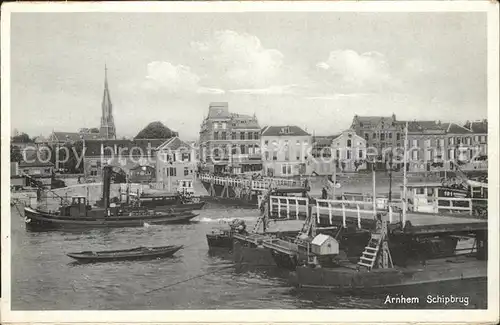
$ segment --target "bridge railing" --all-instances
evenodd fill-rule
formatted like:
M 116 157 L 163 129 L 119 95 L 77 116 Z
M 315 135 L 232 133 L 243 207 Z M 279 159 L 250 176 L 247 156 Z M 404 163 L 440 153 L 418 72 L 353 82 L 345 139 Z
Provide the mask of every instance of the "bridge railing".
M 199 176 L 200 180 L 208 182 L 212 182 L 219 185 L 240 186 L 250 186 L 253 190 L 260 191 L 269 189 L 271 185 L 275 186 L 292 187 L 300 187 L 304 186 L 304 181 L 293 180 L 289 179 L 273 178 L 265 178 L 261 180 L 253 180 L 238 178 L 216 176 L 203 174 Z
M 272 214 L 277 212 L 278 219 L 294 219 L 299 220 L 299 216 L 302 215 L 306 218 L 308 217 L 309 209 L 309 198 L 297 197 L 271 196 L 269 196 L 270 204 L 269 209 Z

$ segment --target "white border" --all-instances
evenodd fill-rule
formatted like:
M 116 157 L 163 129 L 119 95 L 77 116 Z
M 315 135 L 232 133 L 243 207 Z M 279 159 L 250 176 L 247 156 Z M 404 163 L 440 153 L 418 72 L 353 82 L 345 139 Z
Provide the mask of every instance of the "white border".
M 0 322 L 44 322 L 53 323 L 86 322 L 98 323 L 107 322 L 134 322 L 205 323 L 209 322 L 228 323 L 312 323 L 381 322 L 392 322 L 405 323 L 409 322 L 484 323 L 497 323 L 499 318 L 499 257 L 498 253 L 499 241 L 498 203 L 499 191 L 498 165 L 499 153 L 499 27 L 498 2 L 492 1 L 406 1 L 388 2 L 383 1 L 341 2 L 305 2 L 133 2 L 113 3 L 109 2 L 95 3 L 4 3 L 2 7 L 1 24 L 1 64 L 2 90 L 1 103 L 1 156 L 2 202 L 1 206 L 2 273 L 2 299 L 0 305 Z M 53 311 L 48 312 L 36 311 L 10 311 L 10 304 L 10 273 L 10 170 L 9 166 L 10 116 L 10 14 L 17 12 L 56 12 L 252 12 L 273 11 L 298 12 L 303 11 L 366 12 L 485 12 L 488 16 L 488 65 L 489 175 L 489 208 L 488 310 L 410 310 L 355 310 L 327 310 L 262 310 L 256 311 L 246 310 L 192 311 L 83 311 L 79 312 Z

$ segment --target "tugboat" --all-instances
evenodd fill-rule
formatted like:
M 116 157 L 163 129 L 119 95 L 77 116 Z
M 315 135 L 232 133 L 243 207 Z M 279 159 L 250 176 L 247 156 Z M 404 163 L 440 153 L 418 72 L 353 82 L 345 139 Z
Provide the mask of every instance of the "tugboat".
M 100 228 L 123 227 L 140 227 L 146 224 L 152 225 L 163 224 L 186 223 L 198 215 L 188 211 L 157 211 L 145 208 L 139 208 L 131 210 L 125 210 L 120 207 L 110 203 L 110 187 L 111 177 L 114 167 L 106 165 L 103 169 L 103 208 L 92 208 L 88 203 L 86 198 L 81 196 L 73 197 L 71 202 L 62 202 L 57 212 L 45 211 L 34 208 L 28 206 L 24 208 L 25 220 L 27 230 L 37 231 L 73 228 Z

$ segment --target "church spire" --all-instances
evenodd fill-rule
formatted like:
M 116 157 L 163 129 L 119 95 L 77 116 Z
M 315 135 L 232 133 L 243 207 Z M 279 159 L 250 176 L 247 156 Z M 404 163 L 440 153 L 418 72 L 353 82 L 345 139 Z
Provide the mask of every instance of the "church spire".
M 112 108 L 112 104 L 111 100 L 108 86 L 107 69 L 107 65 L 105 64 L 104 86 L 104 90 L 102 102 L 102 109 L 101 126 L 100 130 L 101 136 L 107 139 L 116 139 L 116 132 L 115 128 Z

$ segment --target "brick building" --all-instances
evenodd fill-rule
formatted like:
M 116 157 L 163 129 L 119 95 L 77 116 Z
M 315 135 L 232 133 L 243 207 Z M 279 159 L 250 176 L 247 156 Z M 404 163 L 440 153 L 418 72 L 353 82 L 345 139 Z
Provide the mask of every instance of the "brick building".
M 200 147 L 199 155 L 200 159 L 210 171 L 215 173 L 228 172 L 235 174 L 258 171 L 262 169 L 262 164 L 260 152 L 260 128 L 256 117 L 254 116 L 233 113 L 229 112 L 228 103 L 210 103 L 208 115 L 203 121 L 201 126 L 199 143 Z

